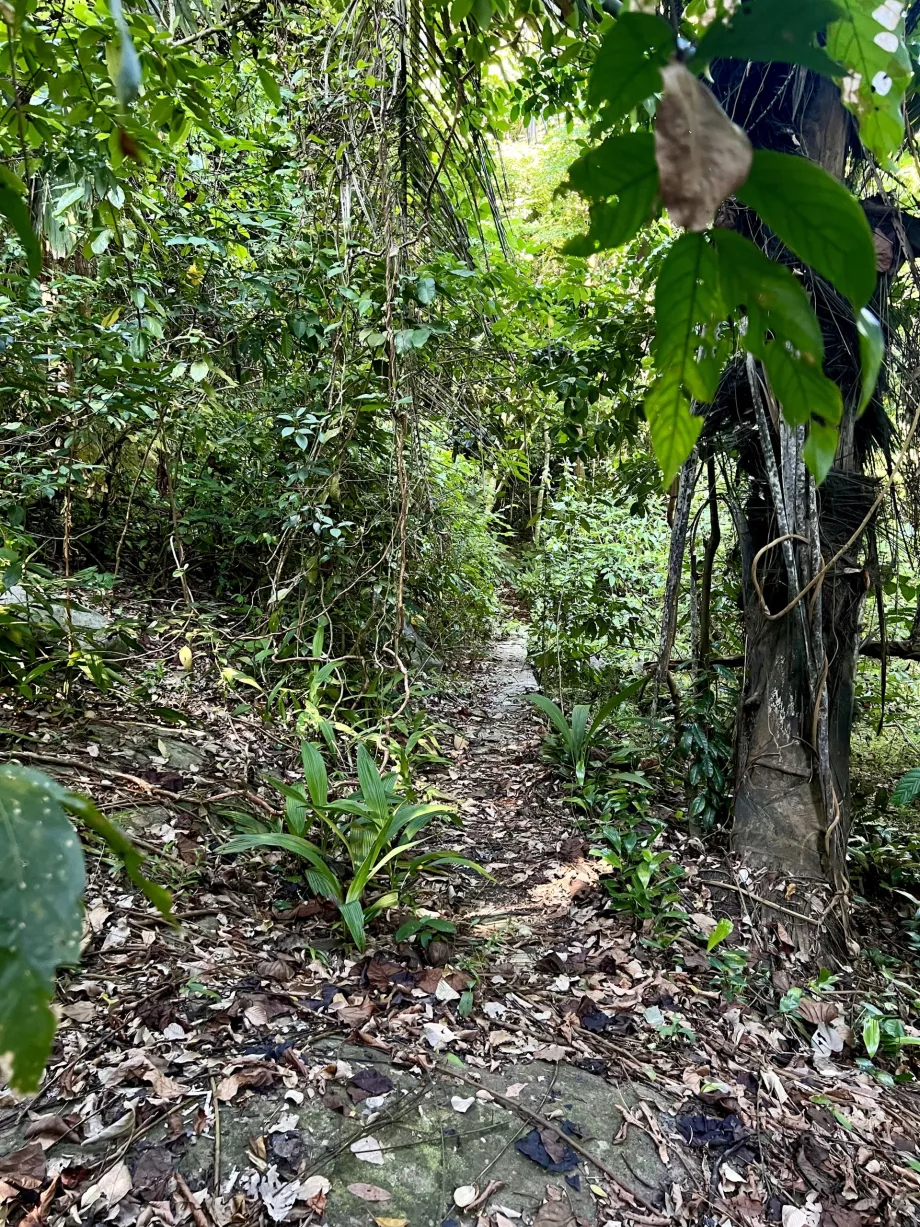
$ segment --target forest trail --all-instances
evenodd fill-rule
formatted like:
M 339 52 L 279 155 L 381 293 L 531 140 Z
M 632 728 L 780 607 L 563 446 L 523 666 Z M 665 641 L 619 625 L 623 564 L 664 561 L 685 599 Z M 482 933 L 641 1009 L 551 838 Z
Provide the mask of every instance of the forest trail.
M 32 758 L 130 824 L 146 848 L 161 850 L 156 873 L 176 891 L 182 932 L 170 930 L 102 856 L 91 859 L 82 965 L 60 981 L 61 1031 L 42 1092 L 26 1105 L 0 1101 L 0 1176 L 59 1175 L 50 1222 L 101 1211 L 124 1227 L 192 1222 L 198 1227 L 306 1221 L 345 1227 L 430 1227 L 454 1221 L 486 1227 L 588 1227 L 616 1224 L 783 1221 L 805 1227 L 821 1218 L 794 1218 L 802 1205 L 824 1209 L 826 1227 L 858 1227 L 882 1191 L 907 1178 L 898 1157 L 920 1125 L 920 1105 L 833 1061 L 834 1021 L 824 1024 L 824 1047 L 795 1038 L 724 989 L 699 940 L 658 941 L 651 927 L 612 909 L 552 766 L 541 759 L 542 726 L 525 696 L 536 689 L 523 631 L 515 631 L 461 676 L 442 685 L 432 711 L 457 731 L 447 764 L 432 769 L 429 784 L 455 800 L 464 823 L 448 837 L 489 870 L 490 881 L 465 872 L 431 882 L 418 900 L 457 925 L 457 935 L 437 959 L 392 939 L 393 924 L 378 923 L 364 958 L 343 948 L 335 916 L 288 877 L 292 865 L 275 857 L 226 859 L 214 851 L 226 832 L 213 798 L 229 793 L 265 805 L 271 794 L 252 781 L 293 767 L 298 749 L 287 737 L 188 691 L 181 675 L 166 678 L 158 701 L 187 702 L 188 725 L 165 729 L 107 699 L 49 736 L 39 720 L 21 733 L 46 738 Z M 694 926 L 711 924 L 713 904 L 704 874 L 723 865 L 690 848 L 675 829 L 666 840 L 688 872 L 682 902 Z
M 579 855 L 587 848 L 584 840 L 572 832 L 571 810 L 561 805 L 554 770 L 541 762 L 540 751 L 543 729 L 527 695 L 540 692 L 537 680 L 527 660 L 527 629 L 520 628 L 493 642 L 487 655 L 472 668 L 470 703 L 457 714 L 456 721 L 469 745 L 451 774 L 456 776 L 466 840 L 471 843 L 471 853 L 492 875 L 492 881 L 481 881 L 466 902 L 461 918 L 480 936 L 508 932 L 546 946 L 559 934 L 558 919 L 564 915 L 573 896 L 597 879 L 597 872 Z

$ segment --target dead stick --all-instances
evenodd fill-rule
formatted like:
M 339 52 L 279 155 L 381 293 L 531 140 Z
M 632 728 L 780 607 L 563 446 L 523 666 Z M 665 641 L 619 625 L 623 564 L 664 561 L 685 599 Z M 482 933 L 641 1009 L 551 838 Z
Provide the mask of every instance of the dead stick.
M 731 890 L 755 901 L 771 909 L 789 916 L 793 918 L 813 925 L 820 926 L 821 920 L 810 917 L 806 915 L 784 907 L 739 886 L 721 881 L 711 881 L 703 879 L 705 885 Z
M 218 1197 L 220 1191 L 221 1141 L 220 1103 L 218 1096 L 216 1079 L 212 1076 L 210 1080 L 214 1113 L 214 1151 L 213 1174 L 213 1194 Z
M 533 1124 L 558 1134 L 558 1126 L 538 1113 L 491 1089 L 482 1087 L 481 1083 L 454 1069 L 436 1062 L 435 1068 L 438 1072 L 462 1082 L 479 1090 L 485 1089 L 492 1098 L 513 1113 L 526 1116 Z M 573 1138 L 566 1134 L 564 1139 L 566 1144 L 574 1151 L 604 1174 L 616 1188 L 620 1195 L 628 1202 L 637 1200 L 654 1213 L 659 1209 L 640 1192 L 627 1188 L 610 1168 Z M 667 1220 L 656 1215 L 655 1222 L 666 1223 Z

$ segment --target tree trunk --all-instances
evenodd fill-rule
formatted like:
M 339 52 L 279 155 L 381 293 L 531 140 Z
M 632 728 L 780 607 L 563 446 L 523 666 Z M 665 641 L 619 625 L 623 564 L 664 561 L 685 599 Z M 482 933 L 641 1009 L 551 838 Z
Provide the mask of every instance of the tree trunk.
M 793 604 L 851 532 L 849 521 L 842 531 L 839 514 L 849 485 L 859 486 L 859 498 L 871 485 L 859 476 L 861 457 L 854 445 L 856 383 L 860 366 L 855 331 L 843 305 L 827 306 L 832 296 L 822 295 L 816 304 L 830 354 L 833 345 L 845 405 L 837 459 L 825 486 L 816 492 L 802 460 L 803 431 L 783 424 L 766 383 L 749 362 L 747 383 L 758 428 L 749 466 L 750 482 L 741 531 L 746 666 L 736 728 L 733 845 L 744 866 L 756 875 L 756 893 L 789 899 L 791 882 L 795 908 L 814 918 L 846 893 L 845 849 L 849 823 L 849 770 L 854 688 L 861 614 L 866 588 L 863 569 L 846 556 Z M 844 169 L 849 122 L 834 86 L 786 68 L 787 80 L 795 73 L 804 101 L 786 128 L 775 115 L 775 143 L 761 135 L 760 144 L 781 149 L 795 131 L 809 157 L 839 177 Z M 823 940 L 824 927 L 803 922 L 798 928 L 783 917 L 802 948 Z M 777 87 L 776 67 L 761 71 L 748 64 L 753 80 L 745 83 L 745 93 L 765 83 Z M 753 234 L 775 259 L 777 241 L 759 230 Z M 738 381 L 734 396 L 746 391 Z

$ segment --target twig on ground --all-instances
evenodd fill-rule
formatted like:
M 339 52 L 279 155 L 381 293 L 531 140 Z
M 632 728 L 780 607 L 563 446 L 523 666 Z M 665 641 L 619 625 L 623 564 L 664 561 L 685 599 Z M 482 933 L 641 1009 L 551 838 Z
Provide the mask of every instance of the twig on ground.
M 806 915 L 784 907 L 764 897 L 758 895 L 742 887 L 726 882 L 701 879 L 706 886 L 713 886 L 734 891 L 771 909 L 789 916 L 797 920 L 818 926 L 822 923 L 821 919 L 810 917 Z
M 433 1069 L 442 1075 L 453 1078 L 479 1090 L 486 1089 L 491 1097 L 511 1112 L 525 1117 L 538 1127 L 558 1133 L 558 1126 L 540 1114 L 490 1088 L 484 1088 L 480 1082 L 448 1066 L 435 1062 Z M 566 1134 L 565 1142 L 571 1149 L 596 1168 L 613 1184 L 620 1196 L 626 1200 L 627 1205 L 632 1201 L 638 1201 L 655 1214 L 655 1218 L 645 1221 L 666 1224 L 669 1220 L 656 1214 L 658 1207 L 640 1192 L 627 1188 L 610 1168 L 582 1145 L 574 1138 Z

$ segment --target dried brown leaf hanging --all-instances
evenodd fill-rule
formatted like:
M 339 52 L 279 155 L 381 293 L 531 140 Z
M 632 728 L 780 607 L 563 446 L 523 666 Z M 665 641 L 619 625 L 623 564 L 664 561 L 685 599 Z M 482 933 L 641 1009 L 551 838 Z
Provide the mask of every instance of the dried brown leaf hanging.
M 731 121 L 708 88 L 681 63 L 673 61 L 662 69 L 664 91 L 658 110 L 655 138 L 655 150 L 660 179 L 662 199 L 674 223 L 693 231 L 702 231 L 711 225 L 720 204 L 745 181 L 750 170 L 753 153 L 749 139 L 743 130 Z

